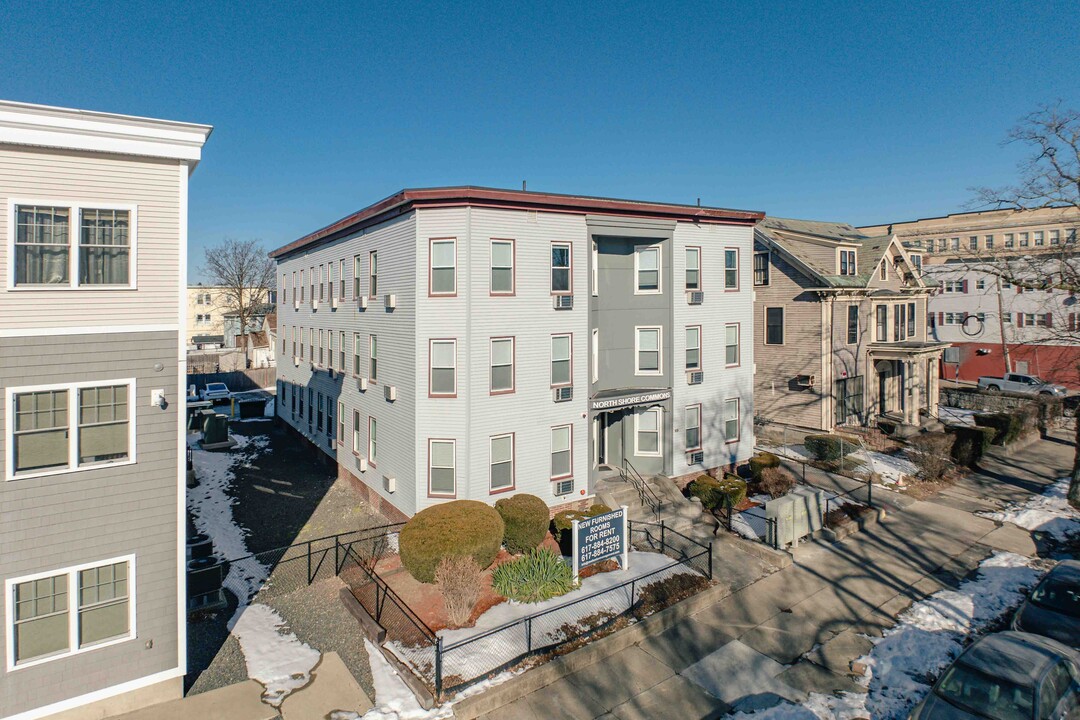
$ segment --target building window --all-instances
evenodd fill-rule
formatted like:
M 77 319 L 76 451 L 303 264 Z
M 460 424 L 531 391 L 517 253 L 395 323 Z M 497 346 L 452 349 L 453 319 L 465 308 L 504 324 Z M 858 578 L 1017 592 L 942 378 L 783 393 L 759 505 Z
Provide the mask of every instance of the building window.
M 906 306 L 902 304 L 894 306 L 894 340 L 899 342 L 905 339 L 907 326 L 906 313 Z
M 855 304 L 850 304 L 847 309 L 847 344 L 857 344 L 859 340 L 859 306 Z
M 6 581 L 6 594 L 12 610 L 10 633 L 13 665 L 17 667 L 78 653 L 133 637 L 134 609 L 130 601 L 134 557 L 110 561 Z
M 701 326 L 688 326 L 686 332 L 685 370 L 697 370 L 701 368 Z
M 82 209 L 81 214 L 81 224 L 79 258 L 79 285 L 130 285 L 129 261 L 130 257 L 130 219 L 128 210 Z
M 551 354 L 550 383 L 552 387 L 572 385 L 572 335 L 568 334 L 553 335 L 551 339 Z
M 326 395 L 326 433 L 327 437 L 332 439 L 335 435 L 334 416 L 334 405 L 331 397 Z
M 922 256 L 918 254 L 911 254 L 910 257 L 913 266 L 917 271 L 921 272 L 923 264 L 922 261 Z
M 738 398 L 725 400 L 724 405 L 724 413 L 723 417 L 725 440 L 728 443 L 735 442 L 740 439 L 740 423 L 739 412 L 740 402 Z
M 491 492 L 497 492 L 512 489 L 514 485 L 514 434 L 509 434 L 491 437 L 489 443 L 489 455 L 490 459 L 489 474 L 489 488 Z
M 298 414 L 302 420 L 304 416 L 304 391 L 302 387 L 298 386 L 294 391 L 295 395 L 298 396 Z
M 725 326 L 725 362 L 727 367 L 733 367 L 738 366 L 741 362 L 740 337 L 740 326 L 737 324 L 729 324 Z
M 361 285 L 362 269 L 361 256 L 357 254 L 354 258 L 353 296 L 355 298 L 361 298 Z
M 431 340 L 430 345 L 430 391 L 432 395 L 445 396 L 456 396 L 456 340 L 448 340 Z
M 346 262 L 344 258 L 339 261 L 339 297 L 342 301 L 346 299 Z
M 310 299 L 314 302 L 316 298 L 316 285 L 318 281 L 316 273 L 316 269 L 313 265 L 309 270 L 310 290 Z
M 490 292 L 494 295 L 513 295 L 515 291 L 515 273 L 514 269 L 515 245 L 513 240 L 491 240 Z
M 984 245 L 985 249 L 990 250 L 994 248 L 994 235 L 985 235 L 984 238 Z
M 378 341 L 376 335 L 372 334 L 369 337 L 369 360 L 368 375 L 369 381 L 373 383 L 378 380 Z
M 346 345 L 346 333 L 343 331 L 339 331 L 339 361 L 338 368 L 340 372 L 347 372 L 346 355 L 347 350 Z
M 377 297 L 378 291 L 378 262 L 377 251 L 370 251 L 369 256 L 369 296 L 373 298 Z
M 863 401 L 863 379 L 861 375 L 836 381 L 836 422 L 840 425 L 853 421 L 861 424 Z
M 437 440 L 431 439 L 429 443 L 429 495 L 437 496 L 452 497 L 456 494 L 456 442 L 452 440 Z
M 344 402 L 339 401 L 337 405 L 337 417 L 338 421 L 336 439 L 338 443 L 344 443 L 345 427 L 345 421 L 346 423 L 345 415 Z
M 684 435 L 685 449 L 688 451 L 698 450 L 702 447 L 701 440 L 701 404 L 695 404 L 685 407 Z
M 636 287 L 635 294 L 647 294 L 660 293 L 660 246 L 651 246 L 638 249 L 635 254 Z
M 335 264 L 331 262 L 327 266 L 327 297 L 334 297 L 335 291 L 335 280 L 334 278 Z
M 974 251 L 978 249 L 978 236 L 972 235 L 974 236 L 969 236 L 968 241 L 968 249 Z
M 76 256 L 75 278 L 77 286 L 132 286 L 133 280 L 130 264 L 133 241 L 131 220 L 132 210 L 47 206 L 15 205 L 14 209 L 15 285 L 71 285 L 71 253 L 70 225 L 72 216 L 79 217 L 78 252 Z
M 888 259 L 883 259 L 879 268 L 879 279 L 883 281 L 888 279 Z
M 368 459 L 370 464 L 374 466 L 377 462 L 377 422 L 375 418 L 369 416 L 368 431 Z
M 135 381 L 109 385 L 81 384 L 60 388 L 12 390 L 14 422 L 9 426 L 7 442 L 12 449 L 12 463 L 8 469 L 9 479 L 56 473 L 70 468 L 83 469 L 100 465 L 132 462 L 134 427 L 128 414 Z M 75 429 L 71 432 L 71 416 L 69 409 L 74 404 Z
M 781 307 L 767 307 L 765 310 L 765 336 L 764 341 L 766 345 L 784 345 L 784 309 Z
M 1049 230 L 1050 242 L 1051 245 L 1060 245 L 1060 230 Z
M 456 291 L 456 241 L 453 239 L 431 240 L 430 251 L 430 295 L 454 295 Z
M 551 244 L 551 294 L 570 294 L 572 290 L 572 279 L 571 274 L 572 260 L 571 245 L 567 243 Z
M 361 335 L 358 333 L 354 333 L 353 354 L 353 373 L 356 377 L 360 377 L 362 375 L 361 368 Z
M 907 303 L 907 336 L 912 339 L 916 333 L 916 319 L 915 315 L 916 311 L 916 306 L 914 302 Z
M 976 289 L 979 290 L 984 290 L 985 288 L 985 279 L 976 279 Z
M 686 290 L 701 290 L 700 260 L 701 250 L 696 247 L 690 247 L 686 249 L 686 259 L 685 284 Z
M 938 252 L 945 252 L 947 249 L 947 239 L 941 237 L 938 241 Z
M 1013 248 L 1015 245 L 1014 234 L 1010 233 L 1006 233 L 1004 236 L 1004 248 Z
M 316 427 L 318 432 L 322 432 L 323 428 L 324 408 L 324 396 L 320 391 L 317 395 L 317 409 L 316 418 L 317 416 Z
M 635 414 L 635 454 L 641 456 L 648 456 L 659 457 L 661 453 L 660 439 L 661 433 L 661 408 L 653 407 Z
M 725 249 L 724 254 L 725 263 L 724 278 L 726 290 L 738 290 L 739 285 L 738 278 L 738 249 Z
M 1034 246 L 1044 246 L 1045 242 L 1045 237 L 1043 231 L 1035 231 L 1033 234 Z
M 1012 324 L 1013 320 L 1011 313 L 1007 312 L 1002 315 L 1002 319 L 1005 324 Z
M 1021 232 L 1023 233 L 1019 233 L 1019 243 L 1020 247 L 1029 247 L 1029 233 L 1025 232 Z
M 662 375 L 660 351 L 662 331 L 660 327 L 636 327 L 636 375 Z
M 550 480 L 558 480 L 573 476 L 572 461 L 572 425 L 565 425 L 551 428 L 551 457 Z
M 70 239 L 69 234 L 71 209 L 66 207 L 16 206 L 15 259 L 15 285 L 69 285 L 70 251 Z
M 325 333 L 324 329 L 319 329 L 318 340 L 318 365 L 324 365 L 324 355 Z
M 839 250 L 840 260 L 840 275 L 844 276 L 856 274 L 855 251 L 853 250 Z
M 321 302 L 325 300 L 326 269 L 325 265 L 320 264 L 318 268 L 318 298 Z
M 876 325 L 876 331 L 875 340 L 878 342 L 888 342 L 888 305 L 875 305 Z
M 359 411 L 355 410 L 353 412 L 353 426 L 352 449 L 353 453 L 359 455 L 361 446 L 361 417 Z
M 976 312 L 976 317 L 980 323 L 984 323 L 985 321 L 985 313 L 983 312 L 978 312 L 977 314 Z
M 953 237 L 950 241 L 950 246 L 951 250 L 955 251 L 959 251 L 960 247 L 960 237 Z
M 754 252 L 754 275 L 753 282 L 755 286 L 768 286 L 770 281 L 769 272 L 769 252 Z
M 593 383 L 598 382 L 599 358 L 599 329 L 593 328 L 591 335 L 592 340 L 591 353 L 591 379 Z
M 515 379 L 514 366 L 514 338 L 493 338 L 490 342 L 490 386 L 489 390 L 492 394 L 513 392 Z

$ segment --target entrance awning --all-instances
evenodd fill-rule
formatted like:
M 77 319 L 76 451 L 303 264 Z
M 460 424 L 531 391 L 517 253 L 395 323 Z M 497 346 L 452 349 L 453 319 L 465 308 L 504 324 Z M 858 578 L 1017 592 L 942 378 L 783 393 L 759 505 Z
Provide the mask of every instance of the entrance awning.
M 673 391 L 669 388 L 633 388 L 631 389 L 617 389 L 598 391 L 590 400 L 590 410 L 595 411 L 603 411 L 641 405 L 650 405 L 670 399 Z
M 945 342 L 930 342 L 906 341 L 895 343 L 869 343 L 868 348 L 869 354 L 875 359 L 889 359 L 904 360 L 939 355 L 952 344 Z

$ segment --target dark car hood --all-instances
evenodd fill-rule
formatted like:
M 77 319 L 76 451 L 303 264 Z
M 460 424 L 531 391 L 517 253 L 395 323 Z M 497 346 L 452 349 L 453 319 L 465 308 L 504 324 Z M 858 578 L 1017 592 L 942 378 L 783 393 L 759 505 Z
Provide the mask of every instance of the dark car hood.
M 1017 629 L 1051 638 L 1071 647 L 1076 648 L 1080 647 L 1080 619 L 1044 608 L 1027 599 L 1017 612 Z
M 970 713 L 957 707 L 931 692 L 918 708 L 918 714 L 912 714 L 920 720 L 986 720 L 983 716 Z

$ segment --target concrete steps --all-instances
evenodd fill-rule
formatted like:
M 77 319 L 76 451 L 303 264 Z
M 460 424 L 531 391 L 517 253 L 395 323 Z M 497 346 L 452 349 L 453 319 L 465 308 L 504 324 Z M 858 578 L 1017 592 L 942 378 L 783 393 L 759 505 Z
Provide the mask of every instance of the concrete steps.
M 634 485 L 617 477 L 598 481 L 596 491 L 598 500 L 609 507 L 626 506 L 630 520 L 645 523 L 663 523 L 668 527 L 700 540 L 712 537 L 717 524 L 710 514 L 704 513 L 699 500 L 685 498 L 679 489 L 669 478 L 662 476 L 650 476 L 644 480 L 659 501 L 659 519 L 648 504 L 642 505 L 638 492 Z

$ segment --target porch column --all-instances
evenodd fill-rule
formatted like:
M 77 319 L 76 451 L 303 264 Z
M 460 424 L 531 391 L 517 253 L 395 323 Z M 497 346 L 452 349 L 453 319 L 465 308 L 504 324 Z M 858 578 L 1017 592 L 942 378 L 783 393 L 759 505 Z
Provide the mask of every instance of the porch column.
M 938 357 L 926 360 L 926 371 L 929 379 L 928 400 L 927 404 L 929 414 L 933 417 L 938 417 L 939 395 L 939 386 Z
M 905 373 L 910 391 L 906 406 L 908 415 L 906 422 L 911 425 L 920 425 L 920 419 L 919 414 L 920 406 L 920 387 L 922 383 L 922 377 L 923 373 L 919 371 L 919 363 L 916 361 L 907 361 Z

